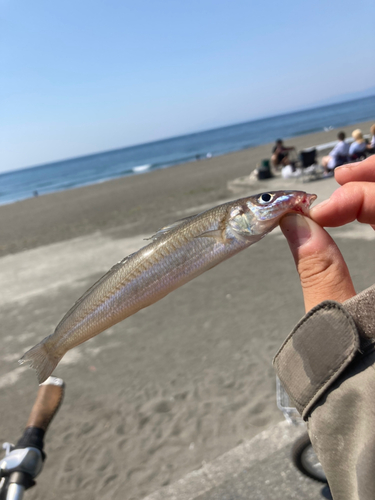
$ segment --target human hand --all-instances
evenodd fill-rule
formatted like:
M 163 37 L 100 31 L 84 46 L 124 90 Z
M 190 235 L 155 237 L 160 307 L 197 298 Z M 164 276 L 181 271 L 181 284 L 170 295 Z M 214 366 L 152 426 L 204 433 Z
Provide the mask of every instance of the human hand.
M 347 266 L 340 251 L 334 241 L 321 226 L 332 227 L 342 226 L 355 220 L 369 224 L 375 229 L 375 155 L 361 162 L 345 165 L 335 169 L 335 179 L 341 186 L 334 192 L 330 198 L 311 209 L 310 214 L 311 219 L 297 214 L 288 214 L 280 222 L 281 229 L 286 237 L 293 255 L 300 278 L 304 297 L 306 312 L 319 303 L 325 300 L 331 300 L 342 302 L 352 297 L 356 294 Z

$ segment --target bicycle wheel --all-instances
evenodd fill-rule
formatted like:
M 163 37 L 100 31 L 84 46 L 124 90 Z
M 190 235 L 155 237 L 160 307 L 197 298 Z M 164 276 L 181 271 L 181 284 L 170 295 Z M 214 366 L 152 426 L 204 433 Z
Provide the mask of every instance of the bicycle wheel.
M 310 478 L 323 483 L 327 483 L 327 479 L 322 467 L 314 450 L 313 449 L 308 433 L 304 433 L 294 444 L 292 448 L 292 460 L 297 469 L 305 475 Z

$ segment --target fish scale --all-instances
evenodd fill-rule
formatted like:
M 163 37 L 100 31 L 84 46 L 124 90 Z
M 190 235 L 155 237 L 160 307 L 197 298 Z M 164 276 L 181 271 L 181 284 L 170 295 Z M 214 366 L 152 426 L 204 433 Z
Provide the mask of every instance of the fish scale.
M 295 211 L 307 215 L 310 204 L 315 200 L 316 196 L 300 191 L 277 191 L 268 193 L 262 193 L 226 203 L 180 221 L 158 231 L 150 243 L 114 266 L 87 291 L 83 295 L 64 316 L 53 333 L 27 352 L 21 359 L 19 363 L 26 363 L 36 370 L 39 382 L 43 382 L 52 372 L 66 352 L 137 312 L 161 299 L 174 290 L 261 239 L 278 225 L 280 218 L 288 212 Z

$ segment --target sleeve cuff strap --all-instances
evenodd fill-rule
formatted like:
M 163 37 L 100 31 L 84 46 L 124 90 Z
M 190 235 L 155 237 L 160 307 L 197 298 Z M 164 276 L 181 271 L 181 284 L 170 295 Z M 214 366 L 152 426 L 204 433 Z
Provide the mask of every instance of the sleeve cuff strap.
M 306 420 L 310 411 L 328 387 L 332 384 L 351 362 L 358 350 L 360 341 L 356 325 L 353 319 L 341 304 L 331 301 L 325 301 L 314 308 L 300 321 L 286 340 L 276 355 L 273 362 L 279 379 L 301 415 Z

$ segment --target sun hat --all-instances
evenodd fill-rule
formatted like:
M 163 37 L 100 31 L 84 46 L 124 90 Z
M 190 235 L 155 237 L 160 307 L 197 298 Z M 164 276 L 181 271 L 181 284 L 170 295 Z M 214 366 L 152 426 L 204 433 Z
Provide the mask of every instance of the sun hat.
M 357 129 L 352 132 L 352 136 L 356 142 L 360 143 L 364 142 L 363 135 L 362 136 L 362 131 L 359 129 Z

